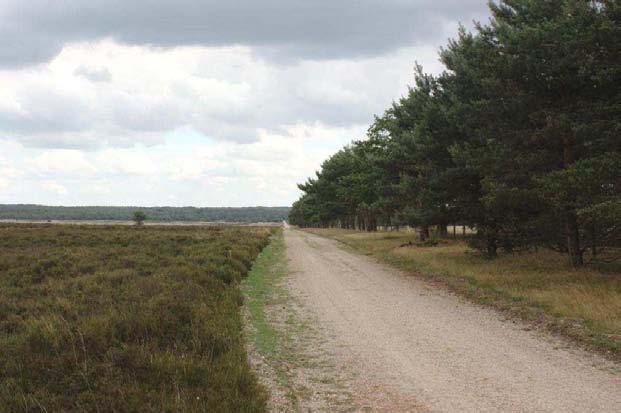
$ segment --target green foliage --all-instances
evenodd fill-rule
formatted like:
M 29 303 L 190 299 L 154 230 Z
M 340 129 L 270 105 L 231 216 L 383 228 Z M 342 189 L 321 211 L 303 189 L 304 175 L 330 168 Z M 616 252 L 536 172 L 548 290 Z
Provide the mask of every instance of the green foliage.
M 414 87 L 371 125 L 366 140 L 355 142 L 325 162 L 316 178 L 299 187 L 306 193 L 292 208 L 289 221 L 300 226 L 331 226 L 375 230 L 378 222 L 385 226 L 409 225 L 419 227 L 422 239 L 428 235 L 430 226 L 437 226 L 441 235 L 450 223 L 466 224 L 478 230 L 471 244 L 493 258 L 499 249 L 510 252 L 544 246 L 567 252 L 574 267 L 583 264 L 586 250 L 595 258 L 599 249 L 621 245 L 621 229 L 618 223 L 621 189 L 621 122 L 621 6 L 613 1 L 556 0 L 552 1 L 507 0 L 490 4 L 492 19 L 488 25 L 479 24 L 473 34 L 464 30 L 439 53 L 447 70 L 435 78 L 416 68 Z
M 144 212 L 140 211 L 135 211 L 133 215 L 133 221 L 134 221 L 136 225 L 142 225 L 147 218 L 146 214 Z
M 245 412 L 264 411 L 266 395 L 248 366 L 241 333 L 239 279 L 246 275 L 257 255 L 268 242 L 272 230 L 258 227 L 145 227 L 140 232 L 121 226 L 0 225 L 0 405 L 5 412 L 47 411 L 52 412 L 130 412 L 149 411 L 178 412 L 233 411 Z
M 191 221 L 198 222 L 202 221 L 213 222 L 242 222 L 246 223 L 267 222 L 281 222 L 287 219 L 290 207 L 258 207 L 224 208 L 167 207 L 141 207 L 140 210 L 146 214 L 152 222 L 176 222 Z M 0 219 L 9 220 L 80 220 L 89 221 L 108 220 L 131 221 L 137 208 L 132 206 L 124 207 L 103 207 L 99 206 L 79 207 L 69 207 L 34 205 L 15 204 L 17 205 L 0 205 Z

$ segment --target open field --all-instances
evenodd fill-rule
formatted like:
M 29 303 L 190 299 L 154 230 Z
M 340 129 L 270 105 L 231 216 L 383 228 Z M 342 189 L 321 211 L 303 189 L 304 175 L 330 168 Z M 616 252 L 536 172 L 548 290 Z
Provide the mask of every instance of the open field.
M 154 227 L 27 225 L 0 224 L 0 400 L 3 412 L 134 412 L 151 411 L 174 412 L 231 411 L 251 412 L 264 410 L 267 396 L 248 366 L 242 335 L 242 323 L 239 307 L 242 301 L 238 286 L 239 280 L 246 275 L 257 255 L 266 244 L 273 229 L 256 227 Z
M 554 330 L 618 359 L 621 348 L 621 269 L 617 267 L 573 269 L 565 256 L 548 251 L 501 256 L 491 261 L 468 249 L 462 240 L 447 240 L 434 247 L 416 246 L 415 234 L 391 232 L 366 233 L 335 229 L 313 229 L 307 231 L 339 240 L 357 251 L 374 257 L 403 269 L 442 283 L 454 291 L 481 303 L 488 304 Z M 408 245 L 411 240 L 414 245 Z

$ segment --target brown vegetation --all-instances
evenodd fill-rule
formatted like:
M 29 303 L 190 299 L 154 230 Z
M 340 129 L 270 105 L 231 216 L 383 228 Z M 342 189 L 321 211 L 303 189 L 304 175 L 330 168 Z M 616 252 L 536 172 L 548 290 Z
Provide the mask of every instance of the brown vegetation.
M 271 229 L 253 227 L 153 227 L 14 225 L 2 224 L 0 228 L 0 391 L 0 407 L 7 412 L 127 412 L 150 411 L 173 412 L 234 411 L 264 411 L 266 396 L 248 365 L 241 332 L 239 279 L 245 276 L 258 253 L 267 244 Z

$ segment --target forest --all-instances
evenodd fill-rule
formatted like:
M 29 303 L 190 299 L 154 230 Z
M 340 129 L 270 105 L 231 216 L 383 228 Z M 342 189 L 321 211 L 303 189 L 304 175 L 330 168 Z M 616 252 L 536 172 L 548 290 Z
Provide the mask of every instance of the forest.
M 234 222 L 250 223 L 257 222 L 281 222 L 287 218 L 289 207 L 259 207 L 225 208 L 169 207 L 95 206 L 73 207 L 18 204 L 14 205 L 0 205 L 0 219 L 9 220 L 107 220 L 131 221 L 134 214 L 137 210 L 144 212 L 148 221 L 160 222 L 185 221 Z
M 621 246 L 621 4 L 614 0 L 585 1 L 581 0 L 506 0 L 490 4 L 491 18 L 487 23 L 477 23 L 472 31 L 461 28 L 458 35 L 438 52 L 444 69 L 439 75 L 430 75 L 416 65 L 414 86 L 371 124 L 365 138 L 353 142 L 325 160 L 316 176 L 299 185 L 304 194 L 295 202 L 289 215 L 290 223 L 303 227 L 336 227 L 372 231 L 381 227 L 394 230 L 401 226 L 416 227 L 423 241 L 434 227 L 440 236 L 446 235 L 448 225 L 465 225 L 475 230 L 470 244 L 492 258 L 503 252 L 548 248 L 565 253 L 576 268 Z

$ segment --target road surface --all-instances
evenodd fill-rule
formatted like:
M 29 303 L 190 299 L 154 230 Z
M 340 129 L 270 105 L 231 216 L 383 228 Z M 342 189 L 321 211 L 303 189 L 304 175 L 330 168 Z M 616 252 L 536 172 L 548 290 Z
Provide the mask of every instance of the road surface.
M 526 325 L 506 320 L 494 310 L 477 306 L 415 278 L 377 263 L 370 258 L 344 250 L 338 242 L 290 228 L 285 229 L 291 288 L 324 331 L 338 364 L 357 373 L 352 390 L 362 409 L 377 411 L 516 412 L 621 412 L 621 380 L 617 366 L 594 355 L 588 354 L 542 332 L 529 331 Z

